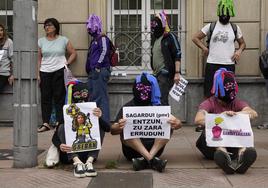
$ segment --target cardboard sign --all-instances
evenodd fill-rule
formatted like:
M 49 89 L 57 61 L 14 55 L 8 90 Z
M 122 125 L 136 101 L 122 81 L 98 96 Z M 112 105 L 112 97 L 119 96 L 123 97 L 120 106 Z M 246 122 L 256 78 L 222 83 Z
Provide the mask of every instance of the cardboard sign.
M 169 139 L 170 137 L 170 124 L 166 122 L 170 116 L 171 111 L 170 106 L 144 106 L 140 107 L 124 107 L 123 110 L 123 118 L 127 120 L 126 124 L 123 131 L 125 140 L 129 139 L 138 138 L 158 138 Z
M 251 127 L 249 116 L 246 114 L 240 114 L 242 113 L 232 116 L 228 116 L 225 114 L 206 114 L 205 120 L 206 134 L 206 141 L 208 146 L 213 147 L 254 147 L 254 138 L 253 133 Z
M 64 105 L 63 109 L 64 115 L 64 123 L 66 143 L 67 145 L 72 147 L 72 152 L 70 153 L 77 152 L 81 152 L 86 151 L 97 150 L 101 149 L 101 143 L 99 129 L 99 123 L 98 118 L 93 113 L 93 109 L 97 107 L 95 102 L 87 102 L 85 103 L 75 103 Z
M 181 97 L 185 91 L 185 89 L 188 83 L 187 79 L 186 81 L 181 75 L 180 80 L 178 84 L 174 84 L 172 88 L 169 93 L 171 97 L 175 100 L 179 102 Z

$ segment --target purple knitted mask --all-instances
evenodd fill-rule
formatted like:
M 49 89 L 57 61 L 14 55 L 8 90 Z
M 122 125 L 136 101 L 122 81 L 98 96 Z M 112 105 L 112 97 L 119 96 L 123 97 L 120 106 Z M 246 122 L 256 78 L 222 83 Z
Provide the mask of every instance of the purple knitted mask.
M 96 33 L 98 35 L 102 33 L 102 22 L 100 17 L 94 14 L 91 14 L 88 19 L 86 25 L 86 27 L 89 33 L 91 34 Z

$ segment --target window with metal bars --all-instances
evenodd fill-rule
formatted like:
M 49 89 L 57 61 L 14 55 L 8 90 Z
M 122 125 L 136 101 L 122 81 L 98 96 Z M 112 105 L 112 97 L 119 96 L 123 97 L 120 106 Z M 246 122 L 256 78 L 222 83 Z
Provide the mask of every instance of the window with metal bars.
M 108 36 L 113 40 L 120 53 L 120 61 L 118 65 L 113 71 L 124 72 L 131 74 L 135 74 L 145 70 L 146 71 L 150 71 L 151 52 L 151 35 L 150 22 L 155 14 L 164 10 L 168 17 L 168 21 L 172 32 L 174 32 L 178 37 L 182 44 L 182 49 L 185 39 L 183 29 L 185 25 L 185 0 L 115 0 L 107 0 L 108 6 L 107 25 L 108 23 L 107 32 Z M 181 53 L 185 52 L 183 48 Z

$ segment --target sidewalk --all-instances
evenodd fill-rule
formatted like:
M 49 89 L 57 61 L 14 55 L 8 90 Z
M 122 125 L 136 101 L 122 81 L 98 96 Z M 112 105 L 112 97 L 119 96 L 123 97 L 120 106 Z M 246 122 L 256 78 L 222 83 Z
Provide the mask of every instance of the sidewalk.
M 70 166 L 65 169 L 60 168 L 56 169 L 47 169 L 43 167 L 42 162 L 44 160 L 45 152 L 41 153 L 39 156 L 40 163 L 38 167 L 27 169 L 16 169 L 12 168 L 13 161 L 11 152 L 13 145 L 13 136 L 12 127 L 0 128 L 0 183 L 0 187 L 48 187 L 52 188 L 57 187 L 73 187 L 78 188 L 87 187 L 91 180 L 91 187 L 98 187 L 108 181 L 108 183 L 101 187 L 114 187 L 118 188 L 123 187 L 117 182 L 127 183 L 128 187 L 137 187 L 141 188 L 146 186 L 142 185 L 145 175 L 148 175 L 147 181 L 152 176 L 151 187 L 155 188 L 172 187 L 263 187 L 267 187 L 268 183 L 268 130 L 259 130 L 254 127 L 255 146 L 257 150 L 258 156 L 257 160 L 245 175 L 226 175 L 217 167 L 213 161 L 205 160 L 195 147 L 195 142 L 200 133 L 194 132 L 194 128 L 186 126 L 174 133 L 172 138 L 168 144 L 161 158 L 168 159 L 168 164 L 165 173 L 160 173 L 150 170 L 135 172 L 132 169 L 132 164 L 124 159 L 121 150 L 121 144 L 119 140 L 119 136 L 112 136 L 108 133 L 105 138 L 98 162 L 94 165 L 99 173 L 98 177 L 93 179 L 89 178 L 74 178 Z M 47 149 L 50 145 L 50 141 L 53 131 L 49 131 L 38 135 L 38 149 L 42 151 Z M 106 164 L 112 161 L 117 163 L 116 169 L 106 169 Z M 135 174 L 141 180 L 139 181 L 133 177 Z M 126 176 L 122 176 L 123 172 Z

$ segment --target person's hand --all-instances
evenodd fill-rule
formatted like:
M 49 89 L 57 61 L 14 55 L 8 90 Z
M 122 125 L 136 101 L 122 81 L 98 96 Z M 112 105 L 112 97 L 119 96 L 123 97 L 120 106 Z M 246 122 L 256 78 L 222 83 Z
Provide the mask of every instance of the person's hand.
M 121 130 L 125 127 L 126 121 L 126 119 L 119 119 L 118 123 L 115 124 L 117 124 L 117 128 Z
M 93 110 L 93 114 L 99 118 L 102 116 L 102 112 L 100 108 L 94 108 Z
M 37 78 L 38 83 L 40 86 L 41 80 L 40 75 L 38 73 Z
M 181 121 L 172 115 L 171 115 L 168 120 L 167 122 L 170 124 L 171 128 L 171 129 L 176 130 L 182 127 Z
M 14 81 L 14 76 L 12 75 L 10 75 L 8 79 L 9 85 L 13 85 Z
M 203 55 L 207 57 L 209 53 L 209 49 L 207 47 L 203 49 Z
M 73 148 L 65 144 L 60 144 L 60 150 L 63 152 L 71 152 L 72 149 Z
M 237 114 L 236 112 L 232 111 L 226 111 L 222 113 L 226 114 L 228 116 L 233 116 Z
M 232 59 L 232 61 L 238 62 L 240 59 L 242 51 L 240 50 L 236 50 L 234 54 L 231 59 Z
M 180 74 L 179 73 L 175 73 L 174 78 L 174 83 L 178 84 L 180 80 Z

